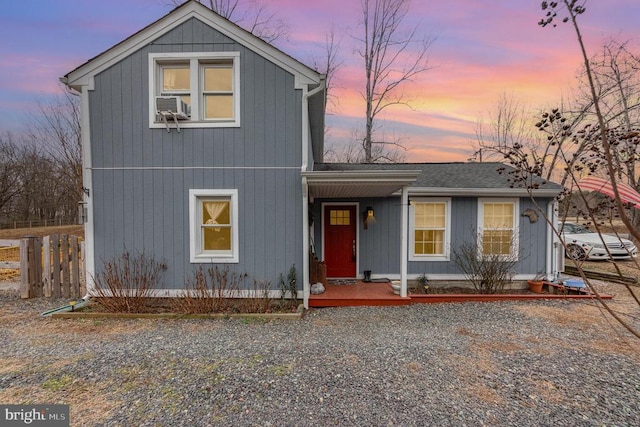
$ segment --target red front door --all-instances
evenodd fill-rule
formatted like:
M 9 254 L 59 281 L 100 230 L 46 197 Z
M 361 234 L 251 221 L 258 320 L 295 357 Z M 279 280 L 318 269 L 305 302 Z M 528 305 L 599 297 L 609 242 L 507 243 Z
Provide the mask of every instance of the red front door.
M 324 257 L 326 265 L 328 277 L 347 277 L 351 278 L 356 277 L 356 229 L 357 223 L 355 206 L 333 205 L 325 205 L 324 210 Z

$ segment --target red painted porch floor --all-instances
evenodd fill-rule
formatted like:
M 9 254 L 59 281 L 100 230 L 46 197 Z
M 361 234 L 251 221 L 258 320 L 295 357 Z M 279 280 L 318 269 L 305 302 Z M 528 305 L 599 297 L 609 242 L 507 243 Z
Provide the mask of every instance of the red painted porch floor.
M 309 302 L 309 307 L 369 306 L 394 306 L 407 305 L 416 303 L 476 302 L 518 300 L 553 299 L 594 299 L 594 295 L 580 294 L 556 294 L 548 292 L 538 294 L 534 293 L 514 294 L 494 294 L 490 295 L 472 294 L 443 294 L 411 295 L 405 298 L 393 294 L 390 283 L 366 283 L 358 280 L 354 285 L 337 285 L 329 284 L 325 286 L 325 292 L 318 295 L 310 295 Z M 601 295 L 601 299 L 611 299 L 612 295 Z
M 411 297 L 403 298 L 398 295 L 393 294 L 390 283 L 366 283 L 359 280 L 354 284 L 350 285 L 337 285 L 329 284 L 325 286 L 325 292 L 318 295 L 310 295 L 309 302 L 310 307 L 362 306 L 386 306 L 407 305 L 411 304 Z

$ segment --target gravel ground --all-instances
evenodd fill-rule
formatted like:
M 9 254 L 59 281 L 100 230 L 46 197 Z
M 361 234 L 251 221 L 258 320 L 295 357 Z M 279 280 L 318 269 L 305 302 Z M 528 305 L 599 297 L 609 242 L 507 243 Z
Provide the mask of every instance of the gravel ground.
M 0 403 L 65 403 L 71 405 L 71 425 L 146 426 L 473 426 L 485 425 L 516 426 L 636 426 L 640 417 L 640 342 L 603 315 L 595 304 L 582 302 L 549 302 L 414 305 L 406 307 L 339 308 L 311 310 L 303 319 L 293 321 L 94 319 L 61 320 L 38 318 L 36 314 L 63 302 L 40 299 L 20 301 L 15 291 L 0 291 Z M 623 297 L 610 304 L 628 321 L 640 329 L 639 311 Z

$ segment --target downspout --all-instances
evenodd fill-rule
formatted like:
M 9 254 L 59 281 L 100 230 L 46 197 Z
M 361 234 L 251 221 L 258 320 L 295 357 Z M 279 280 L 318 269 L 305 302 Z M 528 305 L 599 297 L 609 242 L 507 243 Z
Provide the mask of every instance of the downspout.
M 311 91 L 308 91 L 308 86 L 304 89 L 302 101 L 302 156 L 301 171 L 307 171 L 309 166 L 308 164 L 309 148 L 309 139 L 310 131 L 309 116 L 308 99 L 312 96 L 326 89 L 326 84 L 325 77 L 321 76 L 320 85 Z
M 87 217 L 84 224 L 85 234 L 85 279 L 87 294 L 83 299 L 86 300 L 93 294 L 95 294 L 95 285 L 93 281 L 95 274 L 94 222 L 93 197 L 92 174 L 92 166 L 89 105 L 89 91 L 94 89 L 89 86 L 82 86 L 80 112 L 81 110 L 81 127 L 82 149 L 83 175 L 83 190 L 85 190 L 83 198 L 87 212 Z
M 74 95 L 80 95 L 80 118 L 83 172 L 83 201 L 84 207 L 87 211 L 88 221 L 84 224 L 85 234 L 85 281 L 87 293 L 82 299 L 70 303 L 61 307 L 41 313 L 40 316 L 50 316 L 55 313 L 74 311 L 74 309 L 79 309 L 87 305 L 91 297 L 91 290 L 96 289 L 92 279 L 95 275 L 95 268 L 93 238 L 93 227 L 92 223 L 93 213 L 93 208 L 90 190 L 84 190 L 92 188 L 90 141 L 88 103 L 88 86 L 82 86 L 82 91 L 78 93 L 76 90 L 68 86 L 68 79 L 64 77 L 59 81 L 75 91 Z
M 302 176 L 302 187 L 303 243 L 303 270 L 302 274 L 303 278 L 303 304 L 305 309 L 309 308 L 310 285 L 309 262 L 310 256 L 309 233 L 309 208 L 308 203 L 309 199 L 307 178 Z M 309 106 L 308 98 L 324 90 L 326 85 L 324 75 L 320 81 L 320 86 L 308 92 L 308 85 L 304 90 L 302 100 L 302 152 L 301 171 L 306 172 L 309 167 L 308 161 L 310 140 Z
M 80 120 L 82 155 L 83 181 L 83 209 L 86 209 L 86 214 L 84 226 L 85 236 L 84 248 L 85 268 L 85 284 L 87 293 L 79 302 L 61 307 L 41 314 L 41 316 L 47 316 L 54 312 L 69 311 L 73 311 L 74 307 L 79 308 L 87 304 L 95 287 L 93 280 L 95 276 L 95 260 L 93 220 L 93 207 L 91 190 L 92 188 L 92 169 L 90 136 L 89 103 L 89 90 L 93 90 L 93 79 L 91 79 L 89 86 L 81 86 L 81 91 L 79 92 L 74 88 L 69 85 L 68 77 L 62 77 L 58 80 L 70 89 L 74 95 L 80 96 Z
M 408 232 L 408 186 L 404 185 L 402 188 L 401 203 L 401 254 L 400 276 L 401 282 L 401 288 L 400 297 L 407 297 L 407 275 L 408 253 L 408 244 L 407 240 Z

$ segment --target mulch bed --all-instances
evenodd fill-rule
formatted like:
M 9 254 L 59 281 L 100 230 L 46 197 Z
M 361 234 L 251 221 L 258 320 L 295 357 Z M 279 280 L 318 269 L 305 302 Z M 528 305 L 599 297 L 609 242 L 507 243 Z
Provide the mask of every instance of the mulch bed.
M 418 287 L 414 288 L 409 288 L 408 290 L 410 294 L 424 294 L 428 295 L 433 294 L 483 294 L 474 288 L 458 286 L 435 287 L 431 286 L 426 290 Z M 533 293 L 526 289 L 505 289 L 501 291 L 495 292 L 495 294 L 501 294 L 508 295 L 512 294 L 517 295 L 528 294 Z

